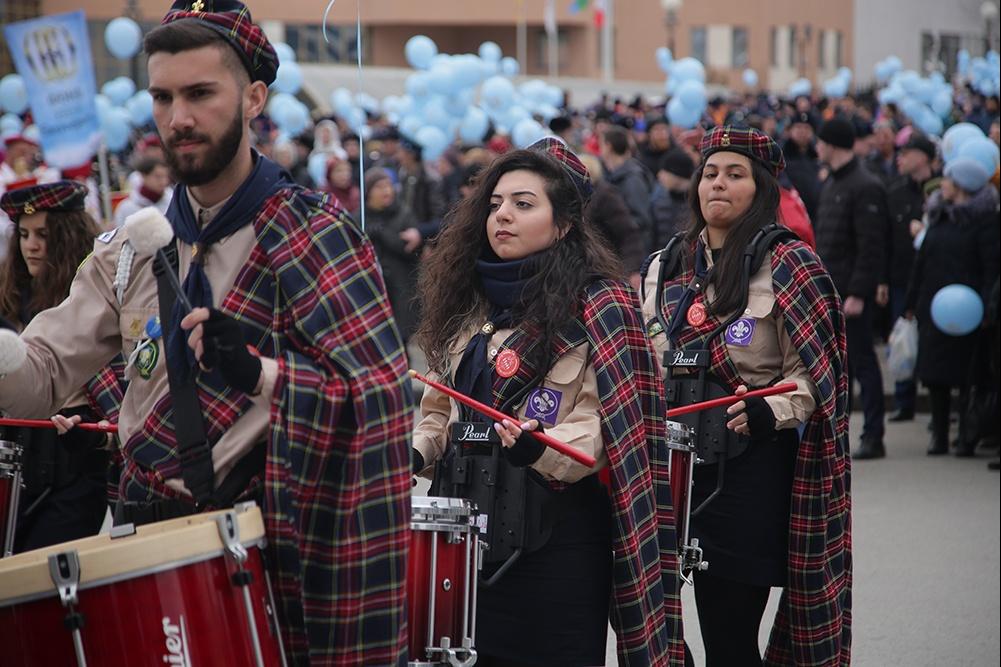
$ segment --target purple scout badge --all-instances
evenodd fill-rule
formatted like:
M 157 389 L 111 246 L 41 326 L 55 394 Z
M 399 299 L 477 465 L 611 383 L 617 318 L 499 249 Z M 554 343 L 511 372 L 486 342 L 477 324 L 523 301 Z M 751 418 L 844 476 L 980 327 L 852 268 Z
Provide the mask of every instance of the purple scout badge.
M 749 345 L 753 338 L 756 321 L 752 318 L 740 318 L 727 327 L 725 334 L 725 340 L 727 344 L 745 347 Z
M 541 423 L 550 426 L 555 426 L 558 413 L 562 399 L 562 392 L 548 388 L 542 387 L 533 390 L 527 398 L 526 419 L 536 419 Z

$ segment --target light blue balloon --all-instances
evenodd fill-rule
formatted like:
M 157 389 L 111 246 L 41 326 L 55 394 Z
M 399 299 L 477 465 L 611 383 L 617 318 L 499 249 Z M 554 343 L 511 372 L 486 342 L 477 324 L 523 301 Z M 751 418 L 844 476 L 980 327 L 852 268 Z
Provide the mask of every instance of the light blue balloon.
M 481 87 L 480 91 L 481 99 L 488 109 L 503 110 L 510 106 L 513 101 L 515 94 L 515 89 L 510 80 L 501 76 L 495 76 L 486 80 Z
M 364 92 L 359 92 L 355 97 L 355 104 L 368 113 L 377 114 L 380 110 L 380 103 L 375 97 L 368 93 Z
M 967 76 L 969 71 L 970 61 L 970 52 L 966 49 L 960 49 L 957 54 L 957 73 L 961 76 Z
M 921 78 L 919 74 L 912 70 L 907 70 L 896 75 L 895 79 L 898 84 L 909 95 L 916 95 L 920 84 Z
M 851 69 L 847 66 L 843 66 L 838 69 L 837 73 L 837 77 L 845 80 L 849 86 L 853 79 L 853 73 Z
M 326 177 L 328 154 L 322 153 L 315 153 L 308 158 L 307 165 L 307 171 L 313 183 L 314 187 L 320 188 L 326 185 L 327 181 Z
M 1001 157 L 998 146 L 991 140 L 985 136 L 969 138 L 960 144 L 956 152 L 955 159 L 968 158 L 974 160 L 984 168 L 987 173 L 993 175 L 998 168 Z
M 116 106 L 123 106 L 127 101 L 135 93 L 136 89 L 134 82 L 127 77 L 121 76 L 106 82 L 100 91 Z
M 659 68 L 666 74 L 670 73 L 671 68 L 673 61 L 673 55 L 670 49 L 666 47 L 658 47 L 655 52 L 655 57 Z
M 489 126 L 489 120 L 487 114 L 481 109 L 477 107 L 469 107 L 461 121 L 458 132 L 460 138 L 464 144 L 477 144 L 481 143 Z
M 951 284 L 940 289 L 932 299 L 931 308 L 932 321 L 939 330 L 948 335 L 955 336 L 964 336 L 973 332 L 981 323 L 984 312 L 984 306 L 979 294 L 969 286 L 961 284 Z
M 692 109 L 683 104 L 680 98 L 674 96 L 667 105 L 667 115 L 670 123 L 683 129 L 693 129 L 698 123 L 701 118 L 702 111 L 698 109 Z
M 888 72 L 890 77 L 901 71 L 902 67 L 902 61 L 898 56 L 892 55 L 885 59 L 885 62 L 888 68 Z
M 356 106 L 349 110 L 349 112 L 343 117 L 348 125 L 354 132 L 358 133 L 366 126 L 367 120 L 367 116 L 364 110 L 360 107 Z
M 273 47 L 275 50 L 278 57 L 279 65 L 290 62 L 296 62 L 296 55 L 294 50 L 287 43 L 281 42 L 274 42 Z
M 472 87 L 479 83 L 483 78 L 484 70 L 481 59 L 477 56 L 470 54 L 463 54 L 453 58 L 451 64 L 455 80 L 452 87 L 453 91 Z
M 752 88 L 757 86 L 759 79 L 758 75 L 755 70 L 748 68 L 743 71 L 742 75 L 742 79 L 745 85 Z
M 690 79 L 685 81 L 679 85 L 675 98 L 680 100 L 687 109 L 696 110 L 700 112 L 704 110 L 707 102 L 707 95 L 705 87 L 700 81 Z
M 906 98 L 906 93 L 898 86 L 892 85 L 877 92 L 877 98 L 881 105 L 895 104 L 899 104 L 902 100 Z
M 533 104 L 541 103 L 545 101 L 547 96 L 546 90 L 547 86 L 543 80 L 539 79 L 532 79 L 523 83 L 518 87 L 518 91 L 524 99 Z
M 517 76 L 520 72 L 520 66 L 518 62 L 515 58 L 509 56 L 503 58 L 500 62 L 500 68 L 503 75 L 510 77 Z
M 849 85 L 847 81 L 840 77 L 835 77 L 825 81 L 823 87 L 824 95 L 831 98 L 841 98 L 847 95 Z
M 686 57 L 674 62 L 671 68 L 670 75 L 672 79 L 678 80 L 679 84 L 684 81 L 693 80 L 704 84 L 706 75 L 704 67 L 701 62 L 692 57 Z
M 444 99 L 439 96 L 434 96 L 427 101 L 422 110 L 423 119 L 425 124 L 437 127 L 443 130 L 447 128 L 450 121 L 450 114 L 448 113 Z
M 430 66 L 432 58 L 439 53 L 436 45 L 429 37 L 422 35 L 415 35 L 408 40 L 405 45 L 405 56 L 408 63 L 416 69 L 426 69 Z
M 124 109 L 119 107 L 115 107 L 110 110 L 105 121 L 101 126 L 105 142 L 109 150 L 113 152 L 119 152 L 124 150 L 128 146 L 130 133 L 130 120 L 128 112 Z
M 303 79 L 303 75 L 299 66 L 295 61 L 288 61 L 279 65 L 276 74 L 276 78 L 272 85 L 273 90 L 293 95 L 300 91 Z
M 879 61 L 874 67 L 874 71 L 876 79 L 879 84 L 885 84 L 889 79 L 891 75 L 889 67 L 885 61 Z
M 982 130 L 977 126 L 971 123 L 965 122 L 953 125 L 943 134 L 941 147 L 943 158 L 945 162 L 950 162 L 957 157 L 959 148 L 963 143 L 972 138 L 985 136 Z
M 900 101 L 898 105 L 905 115 L 906 115 L 912 119 L 916 119 L 923 105 L 919 101 L 912 97 L 906 97 Z
M 290 104 L 283 115 L 281 124 L 280 122 L 278 126 L 291 136 L 295 136 L 305 131 L 309 123 L 310 119 L 308 108 L 304 104 L 296 99 L 294 104 Z
M 927 135 L 937 137 L 941 136 L 943 129 L 943 124 L 941 119 L 933 110 L 926 106 L 921 105 L 911 117 L 915 124 L 921 131 Z
M 0 108 L 15 114 L 22 114 L 28 109 L 28 96 L 25 84 L 23 78 L 17 74 L 9 74 L 0 79 Z
M 427 80 L 428 88 L 431 93 L 436 93 L 442 95 L 446 95 L 459 88 L 458 81 L 454 67 L 451 63 L 436 63 L 429 71 Z
M 919 79 L 915 87 L 914 97 L 923 103 L 930 105 L 938 91 L 937 85 L 932 81 L 928 79 Z
M 346 116 L 355 105 L 353 95 L 347 88 L 339 87 L 332 92 L 331 97 L 331 106 L 336 114 L 340 116 Z
M 0 117 L 0 135 L 15 133 L 20 132 L 23 127 L 23 122 L 19 116 L 11 113 L 7 113 Z
M 147 124 L 152 120 L 153 106 L 153 98 L 147 90 L 142 90 L 137 92 L 134 96 L 127 101 L 125 107 L 129 114 L 132 125 L 136 127 L 140 127 Z
M 473 103 L 475 98 L 475 90 L 472 88 L 467 88 L 458 91 L 444 99 L 446 111 L 454 118 L 462 118 Z
M 547 133 L 544 127 L 532 118 L 527 118 L 520 121 L 514 126 L 511 135 L 511 139 L 517 148 L 526 148 L 537 141 L 545 137 Z
M 497 63 L 502 59 L 502 51 L 499 45 L 492 41 L 486 41 L 479 46 L 478 53 L 481 58 L 485 61 Z
M 940 90 L 935 96 L 931 104 L 932 110 L 942 118 L 946 118 L 951 114 L 953 107 L 953 100 L 951 90 Z
M 812 84 L 809 79 L 801 78 L 793 82 L 788 89 L 789 97 L 810 96 L 812 89 Z
M 447 148 L 449 144 L 448 137 L 443 129 L 433 126 L 424 126 L 417 131 L 416 136 L 416 140 L 422 149 L 422 159 L 432 161 L 438 159 Z
M 546 88 L 546 93 L 543 98 L 545 103 L 554 107 L 558 108 L 563 106 L 565 102 L 565 95 L 563 90 L 557 86 L 547 85 Z
M 408 95 L 415 99 L 425 97 L 430 94 L 428 82 L 429 74 L 423 71 L 409 75 L 405 82 L 405 89 Z
M 417 134 L 424 124 L 422 119 L 416 115 L 408 115 L 401 120 L 398 127 L 401 134 L 405 137 L 413 141 L 417 141 Z
M 104 35 L 105 44 L 108 50 L 115 58 L 123 60 L 131 58 L 137 54 L 140 48 L 142 37 L 142 31 L 140 27 L 133 19 L 126 17 L 120 17 L 114 19 L 107 24 Z

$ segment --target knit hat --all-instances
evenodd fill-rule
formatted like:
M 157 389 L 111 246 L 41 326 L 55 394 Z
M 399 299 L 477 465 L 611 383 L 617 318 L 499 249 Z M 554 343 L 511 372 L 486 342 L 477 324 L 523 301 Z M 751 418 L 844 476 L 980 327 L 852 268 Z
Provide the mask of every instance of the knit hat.
M 852 149 L 856 136 L 855 128 L 851 121 L 840 117 L 835 117 L 825 122 L 821 127 L 818 133 L 818 138 L 828 144 L 835 147 L 845 149 Z
M 700 147 L 703 163 L 712 154 L 723 151 L 739 153 L 763 164 L 776 176 L 785 168 L 785 162 L 782 151 L 776 142 L 765 133 L 753 128 L 739 128 L 727 125 L 715 127 L 703 136 Z
M 689 156 L 680 150 L 669 150 L 662 158 L 659 165 L 659 169 L 683 179 L 690 179 L 694 172 L 695 166 L 693 162 Z
M 17 189 L 6 192 L 0 199 L 0 206 L 10 219 L 16 222 L 21 215 L 32 215 L 38 212 L 47 211 L 66 211 L 83 210 L 87 189 L 83 184 L 75 181 L 65 180 L 58 182 Z
M 197 20 L 218 33 L 235 49 L 248 72 L 252 81 L 261 81 L 268 85 L 275 81 L 278 64 L 278 56 L 261 28 L 253 22 L 248 8 L 237 0 L 176 0 L 160 24 L 166 24 L 185 19 Z
M 366 170 L 364 177 L 364 184 L 366 192 L 370 192 L 374 186 L 383 180 L 393 180 L 386 169 L 379 167 L 373 167 Z
M 936 157 L 937 150 L 936 145 L 929 138 L 917 131 L 913 131 L 906 142 L 900 147 L 900 151 L 913 149 L 918 150 L 926 154 L 931 161 Z
M 816 119 L 808 112 L 801 112 L 795 113 L 790 121 L 790 126 L 800 123 L 808 125 L 813 129 L 816 130 Z
M 973 193 L 977 192 L 985 186 L 992 176 L 979 162 L 971 158 L 960 157 L 953 160 L 947 164 L 944 170 L 944 176 L 952 181 L 966 192 Z
M 573 184 L 582 200 L 582 205 L 586 205 L 592 195 L 593 189 L 588 170 L 576 155 L 559 139 L 555 137 L 546 137 L 529 146 L 527 150 L 545 153 L 558 162 Z

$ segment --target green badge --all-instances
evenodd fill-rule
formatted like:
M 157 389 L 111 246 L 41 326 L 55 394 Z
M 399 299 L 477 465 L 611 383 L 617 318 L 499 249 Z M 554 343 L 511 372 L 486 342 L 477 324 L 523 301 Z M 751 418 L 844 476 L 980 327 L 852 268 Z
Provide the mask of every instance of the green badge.
M 663 326 L 661 325 L 659 321 L 652 321 L 648 326 L 647 334 L 651 339 L 659 334 L 664 332 Z
M 139 352 L 135 361 L 135 365 L 141 377 L 146 380 L 150 379 L 158 361 L 159 357 L 159 350 L 158 341 L 154 339 L 149 341 Z

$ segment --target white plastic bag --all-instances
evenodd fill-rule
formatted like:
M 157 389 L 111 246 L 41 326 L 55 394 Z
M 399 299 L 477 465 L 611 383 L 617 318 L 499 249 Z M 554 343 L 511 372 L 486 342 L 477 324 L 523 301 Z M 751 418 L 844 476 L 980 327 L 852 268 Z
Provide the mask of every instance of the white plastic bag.
M 918 347 L 918 328 L 916 319 L 908 320 L 902 317 L 897 319 L 889 337 L 889 346 L 888 369 L 892 378 L 896 382 L 906 381 L 913 378 L 917 359 Z

